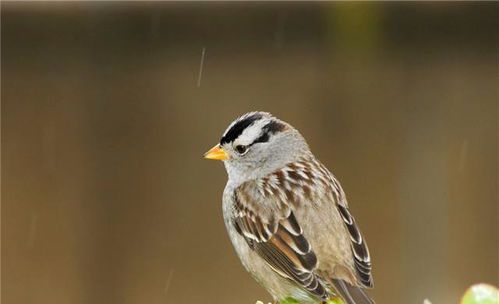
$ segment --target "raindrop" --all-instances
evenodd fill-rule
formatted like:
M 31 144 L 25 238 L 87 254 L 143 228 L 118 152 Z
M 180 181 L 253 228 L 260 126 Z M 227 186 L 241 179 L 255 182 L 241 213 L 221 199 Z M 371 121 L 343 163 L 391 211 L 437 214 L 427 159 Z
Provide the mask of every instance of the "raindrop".
M 197 84 L 198 89 L 201 85 L 201 82 L 203 69 L 205 57 L 206 49 L 206 47 L 203 47 L 202 49 L 200 65 L 198 76 L 197 83 Z

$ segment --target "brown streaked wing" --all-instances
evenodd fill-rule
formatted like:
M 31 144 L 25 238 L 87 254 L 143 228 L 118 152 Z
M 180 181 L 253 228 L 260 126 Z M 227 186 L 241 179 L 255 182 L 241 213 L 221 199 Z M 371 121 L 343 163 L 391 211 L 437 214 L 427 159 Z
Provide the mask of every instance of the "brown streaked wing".
M 249 196 L 237 192 L 245 189 L 237 189 L 234 194 L 235 204 L 235 216 L 233 224 L 240 235 L 244 237 L 248 244 L 275 272 L 284 277 L 295 282 L 314 295 L 324 300 L 328 298 L 328 293 L 318 277 L 314 272 L 317 266 L 317 258 L 303 232 L 292 211 L 288 208 L 286 214 L 277 212 L 269 215 L 269 218 L 265 219 L 254 213 L 250 207 L 251 202 Z
M 351 242 L 351 246 L 354 257 L 355 267 L 357 274 L 357 276 L 361 283 L 366 287 L 373 287 L 373 281 L 371 271 L 371 266 L 370 255 L 367 246 L 353 217 L 346 206 L 340 204 L 336 204 L 345 225 L 349 233 Z

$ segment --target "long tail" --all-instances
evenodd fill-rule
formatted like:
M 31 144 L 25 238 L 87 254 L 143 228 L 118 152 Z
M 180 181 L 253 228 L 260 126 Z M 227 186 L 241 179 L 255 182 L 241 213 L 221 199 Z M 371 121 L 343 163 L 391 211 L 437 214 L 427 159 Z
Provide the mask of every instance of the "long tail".
M 361 287 L 353 286 L 346 282 L 342 280 L 338 279 L 332 279 L 331 282 L 341 298 L 348 304 L 373 304 L 375 303 L 367 294 Z

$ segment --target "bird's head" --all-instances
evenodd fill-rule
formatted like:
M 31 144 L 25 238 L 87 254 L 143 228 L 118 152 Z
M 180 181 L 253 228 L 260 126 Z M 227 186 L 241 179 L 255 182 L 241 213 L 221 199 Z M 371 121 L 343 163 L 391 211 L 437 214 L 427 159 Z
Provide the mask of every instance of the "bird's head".
M 280 168 L 288 163 L 296 160 L 301 156 L 309 152 L 308 146 L 304 139 L 297 130 L 287 123 L 276 118 L 270 114 L 265 112 L 250 112 L 239 117 L 230 124 L 224 133 L 219 143 L 214 147 L 205 153 L 204 157 L 208 159 L 223 160 L 230 180 L 242 182 L 264 176 L 273 171 Z

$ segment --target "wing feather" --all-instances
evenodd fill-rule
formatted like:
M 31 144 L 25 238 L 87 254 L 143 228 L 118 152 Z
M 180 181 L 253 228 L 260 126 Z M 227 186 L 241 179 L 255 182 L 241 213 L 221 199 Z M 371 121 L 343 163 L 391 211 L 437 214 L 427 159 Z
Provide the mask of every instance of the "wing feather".
M 354 262 L 357 275 L 362 284 L 366 287 L 373 287 L 373 281 L 371 273 L 371 264 L 370 255 L 368 250 L 367 245 L 364 241 L 356 223 L 354 219 L 351 215 L 347 207 L 337 203 L 337 207 L 349 233 L 351 241 L 351 245 L 352 251 L 354 255 Z
M 308 159 L 290 164 L 253 184 L 246 183 L 237 188 L 234 192 L 235 207 L 233 221 L 236 231 L 243 236 L 250 247 L 278 274 L 294 282 L 322 300 L 328 299 L 328 293 L 333 291 L 326 289 L 325 281 L 331 284 L 348 300 L 349 294 L 356 298 L 369 298 L 361 288 L 374 286 L 371 271 L 371 261 L 367 245 L 354 219 L 349 210 L 343 190 L 332 174 L 319 162 Z M 352 254 L 353 264 L 352 275 L 356 276 L 357 282 L 350 282 L 356 286 L 334 284 L 336 279 L 318 276 L 323 271 L 318 268 L 317 256 L 302 229 L 293 212 L 297 207 L 305 203 L 320 199 L 324 194 L 336 207 L 348 233 Z M 325 186 L 327 192 L 315 191 Z
M 269 219 L 264 219 L 258 216 L 250 207 L 256 203 L 251 201 L 251 197 L 246 194 L 241 194 L 240 191 L 245 191 L 244 188 L 239 188 L 234 192 L 235 206 L 235 215 L 233 224 L 240 235 L 244 237 L 250 247 L 278 274 L 296 283 L 319 298 L 324 300 L 328 298 L 328 293 L 320 278 L 314 272 L 317 266 L 317 258 L 303 232 L 292 211 L 288 207 L 286 212 L 271 214 Z

